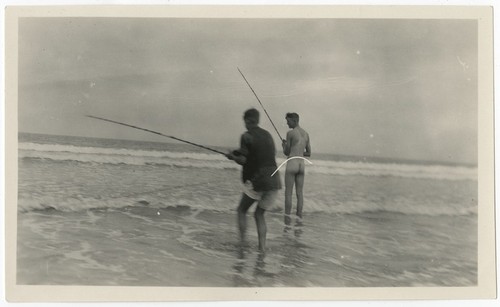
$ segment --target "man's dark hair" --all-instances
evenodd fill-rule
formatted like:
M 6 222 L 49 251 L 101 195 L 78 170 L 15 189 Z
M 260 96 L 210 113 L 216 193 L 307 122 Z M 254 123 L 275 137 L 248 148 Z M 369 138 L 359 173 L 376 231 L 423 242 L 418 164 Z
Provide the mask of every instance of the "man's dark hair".
M 259 122 L 259 118 L 260 116 L 259 111 L 254 108 L 252 108 L 245 111 L 244 115 L 244 119 L 249 121 L 255 124 L 258 124 Z
M 291 112 L 289 113 L 287 113 L 285 119 L 290 118 L 290 119 L 294 119 L 298 121 L 299 120 L 299 116 L 298 114 L 293 112 L 293 113 Z

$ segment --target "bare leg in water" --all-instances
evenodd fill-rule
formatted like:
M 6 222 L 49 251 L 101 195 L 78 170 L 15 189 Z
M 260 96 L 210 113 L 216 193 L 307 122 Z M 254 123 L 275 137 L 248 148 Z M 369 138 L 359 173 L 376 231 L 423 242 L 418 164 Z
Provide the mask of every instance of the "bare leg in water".
M 302 168 L 301 172 L 297 173 L 295 177 L 296 194 L 297 200 L 297 204 L 296 215 L 301 219 L 302 219 L 303 205 L 304 200 L 303 197 L 303 189 L 305 176 L 304 171 Z
M 293 188 L 295 184 L 296 191 L 297 203 L 297 207 L 296 214 L 299 219 L 302 219 L 303 203 L 303 188 L 305 175 L 304 170 L 304 162 L 300 160 L 290 160 L 287 164 L 285 175 L 285 215 L 284 219 L 285 225 L 285 230 L 289 230 L 291 223 L 291 216 Z
M 258 235 L 259 246 L 259 250 L 261 253 L 265 252 L 266 242 L 266 238 L 267 228 L 264 215 L 265 211 L 265 210 L 259 207 L 257 207 L 255 211 L 254 216 L 256 223 Z
M 238 224 L 240 236 L 240 240 L 242 245 L 246 245 L 247 216 L 246 215 L 249 209 L 255 200 L 249 197 L 243 193 L 238 209 Z M 257 207 L 255 211 L 254 216 L 256 223 L 258 236 L 259 246 L 259 251 L 263 252 L 265 251 L 266 241 L 267 228 L 264 215 L 265 209 Z
M 238 223 L 240 238 L 241 245 L 245 245 L 246 243 L 246 239 L 247 219 L 246 214 L 251 205 L 256 201 L 245 194 L 243 192 L 238 209 Z

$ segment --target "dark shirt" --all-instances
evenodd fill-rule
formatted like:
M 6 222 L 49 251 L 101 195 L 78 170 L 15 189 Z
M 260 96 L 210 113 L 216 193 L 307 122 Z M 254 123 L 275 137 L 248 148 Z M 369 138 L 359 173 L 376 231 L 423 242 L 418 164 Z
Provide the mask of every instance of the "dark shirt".
M 243 166 L 242 178 L 243 182 L 249 180 L 253 183 L 254 191 L 262 191 L 277 190 L 281 188 L 281 184 L 278 171 L 271 178 L 271 174 L 278 168 L 275 159 L 276 151 L 273 139 L 269 132 L 259 127 L 253 127 L 246 132 L 241 136 L 239 154 L 246 156 L 246 162 Z

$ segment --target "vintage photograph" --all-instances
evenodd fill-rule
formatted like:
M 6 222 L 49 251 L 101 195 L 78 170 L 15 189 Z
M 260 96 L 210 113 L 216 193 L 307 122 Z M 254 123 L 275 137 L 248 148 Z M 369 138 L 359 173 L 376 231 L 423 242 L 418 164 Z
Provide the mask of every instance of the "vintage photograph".
M 23 16 L 22 9 L 16 24 L 17 114 L 17 188 L 15 210 L 15 286 L 218 287 L 222 288 L 388 288 L 444 287 L 477 288 L 480 283 L 480 198 L 488 211 L 494 206 L 480 191 L 481 152 L 489 158 L 490 149 L 481 149 L 480 104 L 492 110 L 492 101 L 480 101 L 482 77 L 479 22 L 477 18 L 418 18 L 334 17 L 261 16 L 152 16 L 53 15 Z

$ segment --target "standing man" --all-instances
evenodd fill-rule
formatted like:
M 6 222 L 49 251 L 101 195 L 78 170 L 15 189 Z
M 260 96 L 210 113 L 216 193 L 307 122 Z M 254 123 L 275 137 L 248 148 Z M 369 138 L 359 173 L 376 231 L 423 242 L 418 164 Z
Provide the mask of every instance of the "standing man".
M 305 164 L 303 159 L 292 159 L 287 162 L 285 176 L 285 224 L 288 228 L 291 223 L 291 219 L 290 215 L 292 206 L 292 192 L 295 183 L 297 200 L 297 207 L 296 214 L 299 219 L 302 220 L 303 200 L 303 189 L 305 173 Z M 287 122 L 288 127 L 292 129 L 287 133 L 286 140 L 283 140 L 282 145 L 284 154 L 289 158 L 296 157 L 311 157 L 311 149 L 309 136 L 307 132 L 299 126 L 299 115 L 296 113 L 287 113 L 285 118 Z
M 241 135 L 240 148 L 227 154 L 227 158 L 243 166 L 242 176 L 243 186 L 243 191 L 238 210 L 238 223 L 241 242 L 244 243 L 247 225 L 246 214 L 252 204 L 257 200 L 257 207 L 254 214 L 258 233 L 259 249 L 261 252 L 265 252 L 267 227 L 264 216 L 265 211 L 272 207 L 274 201 L 277 195 L 277 191 L 282 188 L 278 172 L 271 177 L 277 166 L 275 158 L 276 152 L 274 142 L 269 132 L 259 127 L 259 111 L 253 108 L 246 111 L 243 118 L 247 131 Z

